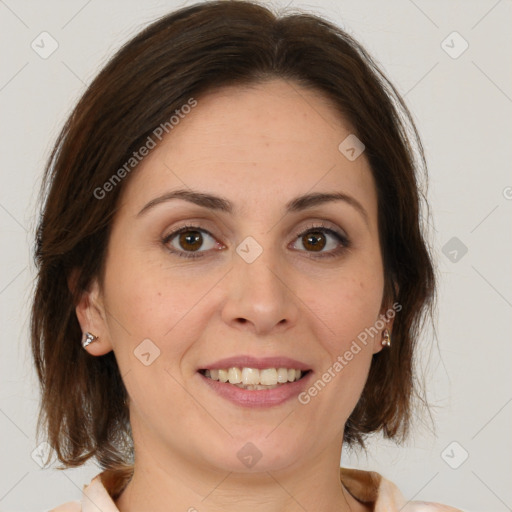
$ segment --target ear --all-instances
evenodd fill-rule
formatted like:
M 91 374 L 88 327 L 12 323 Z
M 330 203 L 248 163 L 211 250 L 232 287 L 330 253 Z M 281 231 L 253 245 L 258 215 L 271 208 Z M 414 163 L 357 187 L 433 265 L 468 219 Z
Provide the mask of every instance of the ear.
M 392 336 L 393 326 L 396 314 L 402 309 L 401 305 L 397 302 L 392 304 L 388 304 L 381 309 L 379 316 L 375 323 L 379 327 L 380 333 L 375 335 L 374 339 L 373 354 L 380 352 L 383 348 L 388 349 L 388 347 L 382 344 L 384 337 L 384 331 L 387 330 L 389 334 L 392 343 Z
M 92 355 L 97 356 L 103 355 L 109 352 L 113 349 L 110 336 L 105 308 L 103 303 L 103 299 L 98 281 L 94 279 L 88 290 L 82 292 L 75 309 L 77 317 L 83 333 L 89 332 L 98 337 L 95 341 L 91 343 L 84 349 Z M 70 286 L 76 283 L 76 275 L 72 273 L 68 282 Z

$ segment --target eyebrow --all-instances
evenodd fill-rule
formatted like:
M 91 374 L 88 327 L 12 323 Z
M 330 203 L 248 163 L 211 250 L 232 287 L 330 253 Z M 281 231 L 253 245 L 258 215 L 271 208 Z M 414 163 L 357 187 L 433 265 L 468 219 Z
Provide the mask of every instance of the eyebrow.
M 159 204 L 176 199 L 181 199 L 205 208 L 232 214 L 234 210 L 234 205 L 228 200 L 224 198 L 206 193 L 184 189 L 180 189 L 166 193 L 151 200 L 137 214 L 138 217 Z M 338 192 L 333 193 L 311 193 L 299 196 L 286 203 L 285 207 L 287 213 L 298 212 L 326 203 L 336 201 L 342 201 L 353 207 L 363 218 L 368 226 L 369 220 L 368 214 L 362 205 L 353 197 L 344 193 Z

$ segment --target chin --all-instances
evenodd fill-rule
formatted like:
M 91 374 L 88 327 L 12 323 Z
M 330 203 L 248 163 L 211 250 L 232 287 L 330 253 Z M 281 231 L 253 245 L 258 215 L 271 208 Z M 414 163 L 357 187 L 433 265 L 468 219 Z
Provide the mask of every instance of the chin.
M 210 457 L 217 455 L 211 464 L 226 471 L 241 473 L 252 473 L 283 470 L 298 460 L 301 443 L 295 443 L 291 438 L 286 439 L 275 432 L 269 435 L 271 429 L 263 433 L 251 433 L 247 431 L 246 435 L 235 435 L 226 443 L 215 442 L 216 449 L 208 451 Z

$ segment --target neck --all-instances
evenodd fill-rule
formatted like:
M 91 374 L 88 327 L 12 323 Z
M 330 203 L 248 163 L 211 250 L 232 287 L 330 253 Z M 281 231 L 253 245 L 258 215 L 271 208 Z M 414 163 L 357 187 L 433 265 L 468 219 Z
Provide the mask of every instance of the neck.
M 137 457 L 132 478 L 115 502 L 120 512 L 140 512 L 144 510 L 155 512 L 166 512 L 171 509 L 193 512 L 226 512 L 244 510 L 255 512 L 295 512 L 307 510 L 322 510 L 328 512 L 361 512 L 369 510 L 348 493 L 340 482 L 339 457 L 334 458 L 334 463 L 326 468 L 325 459 L 313 460 L 304 465 L 277 471 L 268 470 L 260 472 L 240 473 L 219 470 L 200 462 L 195 463 L 188 459 L 180 460 L 161 456 L 156 459 L 147 460 L 143 457 Z

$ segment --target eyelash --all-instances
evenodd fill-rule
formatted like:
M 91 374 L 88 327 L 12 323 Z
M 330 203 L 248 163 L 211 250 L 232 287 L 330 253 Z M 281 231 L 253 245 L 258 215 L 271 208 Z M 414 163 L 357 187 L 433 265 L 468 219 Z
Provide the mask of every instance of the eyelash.
M 295 240 L 296 240 L 304 236 L 310 232 L 320 232 L 332 235 L 342 246 L 328 252 L 322 252 L 316 255 L 311 251 L 303 251 L 309 254 L 309 257 L 315 259 L 330 258 L 338 256 L 343 251 L 351 246 L 351 242 L 345 235 L 325 226 L 321 224 L 308 226 L 306 229 L 295 234 Z M 206 251 L 199 251 L 195 252 L 191 251 L 179 251 L 169 247 L 168 245 L 171 240 L 178 235 L 184 232 L 191 231 L 198 231 L 204 233 L 206 233 L 214 239 L 213 235 L 208 231 L 197 226 L 191 225 L 186 225 L 177 229 L 171 233 L 162 238 L 162 242 L 166 247 L 168 251 L 181 257 L 191 259 L 201 258 Z
M 347 236 L 335 230 L 328 227 L 321 223 L 313 224 L 295 234 L 295 240 L 311 232 L 319 232 L 331 235 L 340 243 L 340 246 L 327 252 L 321 252 L 317 255 L 311 251 L 304 251 L 309 255 L 307 256 L 315 259 L 330 258 L 338 256 L 342 252 L 350 247 L 351 244 Z

